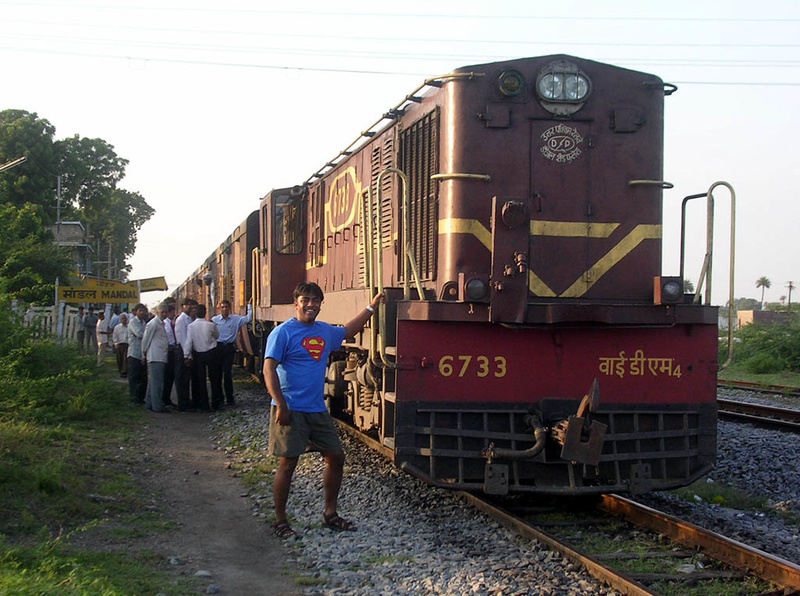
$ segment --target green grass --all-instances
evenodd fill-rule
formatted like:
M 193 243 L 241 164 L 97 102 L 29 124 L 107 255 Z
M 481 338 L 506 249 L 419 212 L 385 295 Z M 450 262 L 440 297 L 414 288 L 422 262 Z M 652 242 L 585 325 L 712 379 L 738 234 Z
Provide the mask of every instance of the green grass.
M 765 511 L 769 510 L 766 498 L 751 495 L 738 489 L 701 479 L 688 486 L 669 491 L 687 501 L 694 502 L 696 496 L 700 497 L 704 502 L 741 510 L 750 510 Z
M 745 365 L 735 363 L 727 368 L 719 372 L 718 376 L 721 381 L 739 381 L 769 385 L 773 385 L 797 388 L 800 389 L 800 373 L 785 371 L 767 374 L 756 374 L 748 372 Z
M 143 411 L 128 407 L 127 385 L 118 381 L 115 367 L 108 361 L 98 369 L 92 357 L 82 357 L 73 348 L 55 346 L 52 342 L 32 341 L 0 357 L 0 594 L 36 595 L 45 594 L 118 595 L 167 593 L 173 595 L 198 593 L 192 578 L 179 578 L 164 557 L 130 543 L 135 539 L 170 530 L 174 523 L 147 509 L 145 497 L 130 471 L 141 464 L 132 436 L 144 421 Z
M 32 547 L 13 547 L 4 542 L 0 543 L 0 592 L 7 594 L 109 595 L 154 594 L 167 591 L 172 594 L 186 594 L 195 593 L 183 582 L 165 581 L 164 571 L 159 569 L 160 558 L 150 552 L 128 553 L 95 552 L 72 549 L 59 539 L 43 541 Z

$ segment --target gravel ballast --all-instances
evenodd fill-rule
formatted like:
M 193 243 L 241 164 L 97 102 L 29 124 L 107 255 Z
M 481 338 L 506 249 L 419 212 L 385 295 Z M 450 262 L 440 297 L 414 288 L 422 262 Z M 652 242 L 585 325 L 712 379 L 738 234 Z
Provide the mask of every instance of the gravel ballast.
M 347 458 L 339 508 L 340 515 L 357 523 L 357 532 L 334 532 L 322 526 L 324 464 L 318 454 L 303 455 L 294 478 L 289 504 L 290 519 L 299 536 L 285 542 L 289 553 L 305 571 L 302 580 L 308 594 L 588 594 L 615 594 L 568 560 L 534 542 L 522 540 L 472 508 L 451 492 L 432 488 L 402 472 L 357 441 L 343 437 Z M 742 511 L 700 501 L 687 502 L 665 492 L 637 498 L 642 502 L 795 562 L 800 561 L 800 528 L 788 522 L 787 511 L 800 518 L 800 442 L 795 435 L 759 429 L 747 425 L 719 422 L 717 467 L 707 481 L 729 485 L 768 500 L 768 511 Z M 213 418 L 217 443 L 243 471 L 267 460 L 268 403 L 264 390 L 255 384 L 241 392 L 238 408 Z M 245 492 L 253 505 L 253 515 L 269 523 L 273 520 L 271 482 L 263 481 Z

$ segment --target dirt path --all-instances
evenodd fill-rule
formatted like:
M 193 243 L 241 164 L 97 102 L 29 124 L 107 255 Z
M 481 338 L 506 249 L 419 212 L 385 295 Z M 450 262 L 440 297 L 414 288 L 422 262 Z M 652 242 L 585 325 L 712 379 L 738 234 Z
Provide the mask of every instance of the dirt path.
M 147 483 L 162 495 L 164 517 L 177 521 L 178 527 L 159 536 L 158 552 L 170 557 L 178 557 L 181 563 L 175 568 L 178 573 L 193 575 L 199 570 L 207 570 L 212 576 L 206 581 L 219 587 L 219 594 L 245 596 L 300 594 L 300 590 L 293 579 L 296 575 L 286 547 L 271 534 L 270 525 L 253 516 L 249 502 L 243 495 L 244 489 L 226 468 L 227 461 L 223 453 L 213 448 L 208 414 L 177 413 L 167 414 L 150 414 L 147 431 L 148 453 L 161 465 L 151 469 Z

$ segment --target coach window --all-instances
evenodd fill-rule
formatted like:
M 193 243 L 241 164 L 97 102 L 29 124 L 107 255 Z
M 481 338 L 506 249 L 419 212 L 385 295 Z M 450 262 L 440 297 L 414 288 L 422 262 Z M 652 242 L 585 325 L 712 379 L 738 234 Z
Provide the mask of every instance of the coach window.
M 303 243 L 302 233 L 303 229 L 303 216 L 302 201 L 300 196 L 281 195 L 275 198 L 274 209 L 273 245 L 276 252 L 283 254 L 298 254 L 302 251 Z

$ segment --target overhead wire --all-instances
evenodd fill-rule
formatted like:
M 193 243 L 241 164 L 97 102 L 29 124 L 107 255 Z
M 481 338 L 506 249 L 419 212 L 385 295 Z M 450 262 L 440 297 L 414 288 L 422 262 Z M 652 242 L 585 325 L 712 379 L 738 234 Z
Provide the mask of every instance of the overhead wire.
M 127 31 L 137 35 L 157 33 L 227 36 L 254 36 L 279 39 L 301 38 L 306 43 L 301 47 L 238 45 L 221 41 L 211 44 L 206 40 L 202 42 L 132 39 L 21 32 L 16 30 L 3 35 L 4 39 L 17 39 L 20 43 L 0 46 L 0 50 L 147 62 L 322 72 L 392 75 L 424 75 L 426 72 L 400 72 L 391 68 L 350 67 L 346 64 L 332 66 L 325 63 L 306 65 L 288 60 L 276 65 L 274 58 L 284 56 L 315 58 L 322 60 L 359 59 L 374 61 L 396 60 L 482 62 L 510 59 L 510 54 L 495 51 L 491 56 L 479 51 L 454 53 L 394 51 L 374 49 L 316 48 L 308 47 L 309 34 L 224 31 L 180 27 L 138 26 L 16 19 L 5 19 L 4 23 L 65 27 L 70 31 L 81 28 Z M 455 44 L 552 46 L 559 45 L 602 48 L 627 47 L 726 49 L 731 48 L 785 50 L 800 47 L 797 43 L 737 44 L 577 41 L 455 39 L 314 34 L 314 40 L 355 42 Z M 786 58 L 742 58 L 638 57 L 634 58 L 603 58 L 610 63 L 689 67 L 740 68 L 798 68 L 800 61 Z M 515 19 L 629 21 L 745 22 L 752 23 L 792 22 L 796 19 L 742 19 L 690 17 L 646 17 L 514 15 L 492 15 L 493 18 Z M 470 19 L 475 15 L 379 13 L 354 13 L 261 9 L 238 9 L 225 7 L 224 13 L 241 12 L 269 15 L 338 16 L 438 18 L 444 16 Z M 19 2 L 0 0 L 0 6 L 57 6 L 63 8 L 95 8 L 166 11 L 213 12 L 221 10 L 198 7 L 142 6 L 114 6 L 79 3 Z M 784 86 L 798 86 L 800 82 L 685 81 L 681 84 L 754 84 Z M 271 59 L 266 62 L 241 60 L 215 59 L 215 54 L 237 54 L 241 56 L 269 55 Z M 74 46 L 102 46 L 113 51 L 86 51 Z M 38 46 L 36 42 L 64 44 L 51 48 Z M 186 52 L 205 53 L 188 57 L 180 54 Z M 149 56 L 148 49 L 161 53 Z M 114 53 L 113 48 L 121 48 L 121 53 Z
M 641 22 L 657 22 L 738 23 L 754 24 L 789 23 L 800 22 L 800 18 L 766 17 L 724 17 L 719 15 L 712 17 L 685 17 L 668 15 L 653 17 L 579 14 L 557 15 L 494 14 L 490 13 L 475 14 L 447 12 L 429 13 L 348 11 L 338 10 L 319 11 L 254 8 L 241 8 L 227 5 L 223 8 L 208 8 L 197 6 L 170 6 L 163 3 L 156 5 L 133 4 L 129 5 L 115 5 L 74 2 L 43 2 L 12 0 L 0 0 L 0 6 L 42 7 L 59 8 L 87 8 L 95 10 L 109 10 L 199 13 L 211 13 L 224 15 L 235 14 L 249 14 L 335 17 L 349 18 L 356 17 L 405 18 L 456 19 L 464 20 L 479 19 L 483 20 L 600 21 Z
M 677 42 L 661 43 L 653 42 L 595 41 L 519 39 L 501 39 L 430 37 L 412 37 L 345 35 L 313 33 L 313 40 L 348 41 L 448 44 L 459 43 L 466 43 L 478 45 L 519 45 L 542 46 L 558 44 L 589 47 L 642 47 L 665 48 L 721 48 L 774 49 L 800 48 L 800 43 L 717 43 L 701 42 L 693 43 Z M 105 31 L 111 29 L 144 33 L 194 34 L 227 36 L 290 39 L 294 38 L 308 42 L 310 33 L 282 33 L 271 31 L 253 31 L 194 28 L 121 25 L 116 23 L 112 25 L 72 21 L 34 21 L 23 19 L 4 18 L 1 24 L 29 24 L 39 26 L 57 26 L 72 31 L 76 29 L 101 29 Z

